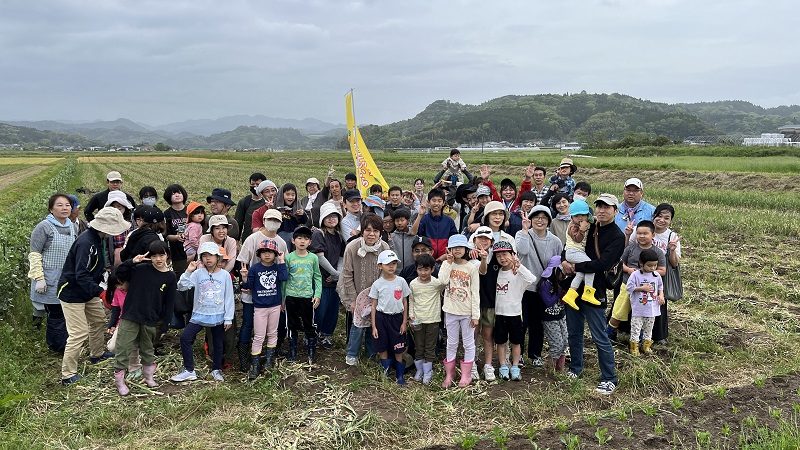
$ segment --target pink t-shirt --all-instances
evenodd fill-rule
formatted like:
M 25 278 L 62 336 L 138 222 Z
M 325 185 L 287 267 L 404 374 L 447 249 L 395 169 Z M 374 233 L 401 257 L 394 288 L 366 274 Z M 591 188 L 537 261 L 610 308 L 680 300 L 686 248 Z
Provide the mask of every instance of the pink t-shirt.
M 117 288 L 114 292 L 114 295 L 111 303 L 112 307 L 120 307 L 120 313 L 119 317 L 121 317 L 123 309 L 127 294 L 127 291 L 122 289 Z

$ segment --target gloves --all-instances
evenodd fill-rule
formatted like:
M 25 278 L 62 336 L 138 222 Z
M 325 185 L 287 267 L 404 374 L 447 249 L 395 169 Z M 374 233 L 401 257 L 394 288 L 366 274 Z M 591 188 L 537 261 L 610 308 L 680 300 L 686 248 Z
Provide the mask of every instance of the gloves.
M 40 279 L 42 280 L 37 280 L 35 284 L 35 292 L 42 294 L 46 293 L 47 289 L 48 288 L 45 279 Z
M 44 275 L 42 261 L 42 254 L 37 252 L 30 252 L 28 256 L 30 268 L 28 274 L 28 278 L 35 280 L 44 280 Z

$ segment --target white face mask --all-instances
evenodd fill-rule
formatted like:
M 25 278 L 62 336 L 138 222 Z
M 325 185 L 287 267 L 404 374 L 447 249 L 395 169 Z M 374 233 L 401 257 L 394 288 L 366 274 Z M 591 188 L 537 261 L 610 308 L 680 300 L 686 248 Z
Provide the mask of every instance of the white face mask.
M 578 194 L 574 194 L 573 197 L 573 201 L 580 200 L 585 201 L 586 199 L 587 198 L 583 196 Z
M 282 223 L 272 220 L 268 220 L 264 221 L 264 227 L 267 231 L 272 232 L 276 231 L 280 228 L 281 224 Z
M 156 198 L 154 197 L 146 197 L 142 199 L 142 203 L 147 206 L 154 206 L 156 203 Z

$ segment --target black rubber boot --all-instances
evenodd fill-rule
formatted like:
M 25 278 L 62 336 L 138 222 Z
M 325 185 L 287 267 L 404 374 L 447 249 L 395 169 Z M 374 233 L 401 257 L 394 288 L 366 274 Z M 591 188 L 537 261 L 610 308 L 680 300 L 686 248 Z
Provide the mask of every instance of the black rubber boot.
M 297 335 L 293 333 L 288 339 L 289 343 L 289 350 L 287 360 L 293 362 L 297 360 L 297 348 L 298 340 Z
M 308 337 L 307 340 L 307 347 L 308 363 L 312 365 L 315 361 L 316 355 L 317 341 L 317 337 Z
M 244 373 L 247 373 L 250 367 L 252 360 L 250 353 L 250 344 L 246 342 L 240 342 L 237 347 L 238 352 L 239 364 L 239 370 Z
M 266 348 L 264 352 L 264 359 L 263 368 L 266 370 L 272 369 L 274 364 L 274 360 L 276 349 L 272 348 Z
M 248 376 L 248 380 L 255 380 L 259 376 L 260 372 L 260 355 L 251 356 L 250 365 Z

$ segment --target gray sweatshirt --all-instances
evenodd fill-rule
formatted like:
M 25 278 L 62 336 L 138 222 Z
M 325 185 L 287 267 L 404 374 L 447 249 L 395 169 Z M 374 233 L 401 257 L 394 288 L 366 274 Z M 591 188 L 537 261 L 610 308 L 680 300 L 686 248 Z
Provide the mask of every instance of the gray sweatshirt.
M 539 237 L 532 229 L 526 230 L 521 230 L 516 233 L 515 240 L 517 253 L 521 263 L 539 279 L 549 261 L 553 256 L 560 255 L 564 247 L 564 245 L 558 237 L 548 230 L 544 238 Z M 537 283 L 533 283 L 526 290 L 536 292 L 537 288 Z

